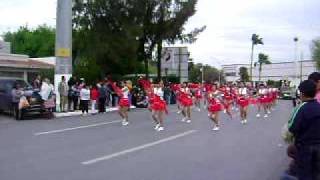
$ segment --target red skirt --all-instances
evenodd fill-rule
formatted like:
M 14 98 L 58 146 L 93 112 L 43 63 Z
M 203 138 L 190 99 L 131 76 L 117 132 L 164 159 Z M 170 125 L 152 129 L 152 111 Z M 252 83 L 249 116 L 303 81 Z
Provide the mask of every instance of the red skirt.
M 249 99 L 244 98 L 240 98 L 239 100 L 238 98 L 238 104 L 242 107 L 247 107 L 249 104 Z
M 196 95 L 196 97 L 195 95 L 196 99 L 199 99 L 197 100 L 202 99 L 202 95 Z
M 181 98 L 181 101 L 180 101 L 182 105 L 188 107 L 188 106 L 192 106 L 193 104 L 193 102 L 191 98 L 190 98 L 184 97 L 186 98 Z
M 120 98 L 119 105 L 121 107 L 130 107 L 129 99 L 127 98 Z
M 210 104 L 208 108 L 208 111 L 214 113 L 214 112 L 218 112 L 223 110 L 223 108 L 222 104 L 218 103 L 214 103 L 216 104 Z
M 250 104 L 256 104 L 260 101 L 258 99 L 254 98 L 250 98 L 249 101 Z
M 152 110 L 159 111 L 165 111 L 166 110 L 166 106 L 167 106 L 165 101 L 163 100 L 156 100 L 152 103 L 151 108 Z

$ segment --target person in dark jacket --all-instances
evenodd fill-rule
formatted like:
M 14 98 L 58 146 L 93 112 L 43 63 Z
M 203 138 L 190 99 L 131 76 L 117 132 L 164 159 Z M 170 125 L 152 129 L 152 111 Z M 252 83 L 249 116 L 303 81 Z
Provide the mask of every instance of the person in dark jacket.
M 17 119 L 19 119 L 19 105 L 20 99 L 23 95 L 24 94 L 23 90 L 20 85 L 19 83 L 15 83 L 14 85 L 11 93 L 12 97 L 12 104 L 14 117 Z
M 98 105 L 99 113 L 104 113 L 106 111 L 105 106 L 106 99 L 107 89 L 105 83 L 100 83 L 98 84 L 99 98 Z
M 312 80 L 307 80 L 302 82 L 299 86 L 299 91 L 300 89 L 302 103 L 294 110 L 292 117 L 289 122 L 289 130 L 293 135 L 295 140 L 294 143 L 297 149 L 296 154 L 296 158 L 295 162 L 297 166 L 297 175 L 299 180 L 320 180 L 320 116 L 320 104 L 315 100 L 316 90 L 316 85 Z

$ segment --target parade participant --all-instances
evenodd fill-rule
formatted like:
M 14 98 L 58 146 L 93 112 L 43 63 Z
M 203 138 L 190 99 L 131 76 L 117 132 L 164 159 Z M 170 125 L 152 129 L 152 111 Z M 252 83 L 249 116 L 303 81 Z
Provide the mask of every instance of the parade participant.
M 201 88 L 201 84 L 197 84 L 196 88 L 195 89 L 195 106 L 196 106 L 198 111 L 200 112 L 201 110 L 201 105 L 202 95 Z
M 209 92 L 208 97 L 209 106 L 208 107 L 209 114 L 208 115 L 210 119 L 211 119 L 214 124 L 213 129 L 211 130 L 218 131 L 220 129 L 219 118 L 219 113 L 223 108 L 223 106 L 219 97 L 219 92 L 217 90 Z
M 205 83 L 203 87 L 204 95 L 204 108 L 206 108 L 208 104 L 208 96 L 209 92 L 213 91 L 212 90 L 212 84 L 206 83 Z
M 261 115 L 260 116 L 261 108 L 263 108 L 264 112 L 264 118 L 267 118 L 268 117 L 267 110 L 267 105 L 268 101 L 267 96 L 267 90 L 264 84 L 260 84 L 259 87 L 257 94 L 258 98 L 258 112 L 256 116 L 257 117 L 259 118 Z
M 237 102 L 238 98 L 238 89 L 236 85 L 234 83 L 231 87 L 231 94 L 233 99 L 231 100 L 233 100 L 232 103 L 232 111 L 234 108 L 237 112 L 238 110 L 238 106 Z
M 267 113 L 270 114 L 271 114 L 271 110 L 273 98 L 272 88 L 269 86 L 267 88 Z
M 114 87 L 114 89 L 119 97 L 120 97 L 119 104 L 119 114 L 123 120 L 122 121 L 122 125 L 125 126 L 129 125 L 128 116 L 128 111 L 130 107 L 129 100 L 129 88 L 128 88 L 126 83 L 124 82 L 119 82 L 117 85 L 117 87 Z
M 188 87 L 188 83 L 186 82 L 184 82 L 180 91 L 181 93 L 180 97 L 182 108 L 182 113 L 183 117 L 182 122 L 192 123 L 191 122 L 191 107 L 193 104 L 192 99 L 192 95 L 190 89 Z
M 152 117 L 156 124 L 155 128 L 154 129 L 158 131 L 162 131 L 164 130 L 163 121 L 163 117 L 164 113 L 167 113 L 166 103 L 163 96 L 164 96 L 164 92 L 163 90 L 164 86 L 162 81 L 160 81 L 158 85 L 157 83 L 154 87 L 154 101 L 151 108 L 152 108 Z
M 275 107 L 277 103 L 278 93 L 278 89 L 274 87 L 272 89 L 272 100 L 271 109 L 274 110 L 275 110 Z
M 249 98 L 249 92 L 247 88 L 245 87 L 244 83 L 240 83 L 239 90 L 238 88 L 238 93 L 239 97 L 238 98 L 238 103 L 240 108 L 240 112 L 241 122 L 242 124 L 246 124 L 247 122 L 247 116 L 249 101 L 248 96 Z
M 233 101 L 232 92 L 231 94 L 231 89 L 230 87 L 226 87 L 225 91 L 223 93 L 223 102 L 225 114 L 226 112 L 230 117 L 232 120 L 233 116 L 232 118 L 231 108 Z

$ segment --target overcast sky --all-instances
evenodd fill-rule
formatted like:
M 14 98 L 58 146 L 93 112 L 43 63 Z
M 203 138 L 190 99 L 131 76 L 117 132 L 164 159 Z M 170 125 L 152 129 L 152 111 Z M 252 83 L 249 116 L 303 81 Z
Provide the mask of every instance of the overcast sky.
M 310 47 L 312 39 L 320 37 L 320 0 L 220 0 L 199 0 L 196 15 L 191 18 L 186 27 L 187 30 L 191 30 L 195 27 L 207 26 L 206 31 L 201 34 L 197 42 L 189 46 L 191 53 L 191 57 L 197 62 L 207 63 L 212 65 L 216 65 L 236 63 L 248 63 L 250 56 L 250 50 L 251 44 L 250 39 L 252 33 L 256 33 L 264 38 L 265 45 L 256 47 L 256 54 L 263 52 L 269 55 L 273 62 L 289 61 L 294 58 L 294 48 L 293 37 L 299 36 L 299 51 L 303 53 L 304 59 L 310 59 Z M 18 26 L 28 24 L 31 28 L 44 23 L 55 27 L 55 20 L 56 0 L 0 0 L 0 34 L 8 30 L 13 31 L 20 27 Z

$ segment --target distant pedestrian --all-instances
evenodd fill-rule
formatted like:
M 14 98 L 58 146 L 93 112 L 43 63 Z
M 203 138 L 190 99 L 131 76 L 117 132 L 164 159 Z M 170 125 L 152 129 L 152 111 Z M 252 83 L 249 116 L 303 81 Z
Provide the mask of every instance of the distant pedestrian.
M 75 92 L 74 92 L 72 87 L 76 84 L 76 80 L 77 81 L 75 76 L 73 76 L 69 79 L 68 84 L 68 110 L 70 111 L 74 111 L 73 107 L 72 109 L 73 103 L 73 97 Z
M 307 80 L 302 82 L 299 86 L 299 91 L 300 89 L 302 103 L 296 108 L 288 124 L 289 130 L 294 136 L 294 143 L 297 149 L 296 160 L 295 162 L 297 166 L 297 175 L 299 180 L 320 180 L 320 135 L 319 131 L 320 127 L 320 104 L 315 100 L 316 90 L 316 85 L 312 80 Z
M 76 84 L 72 86 L 73 96 L 72 95 L 73 105 L 73 109 L 74 111 L 78 110 L 79 98 L 80 94 L 79 83 L 76 83 Z
M 41 76 L 39 75 L 37 75 L 37 76 L 32 83 L 32 86 L 34 90 L 39 92 L 41 87 L 41 82 L 42 84 L 41 80 Z
M 82 111 L 82 115 L 85 115 L 85 113 L 88 114 L 88 109 L 90 98 L 90 91 L 89 87 L 84 84 L 83 83 L 82 88 L 80 91 L 80 106 Z
M 18 120 L 19 118 L 19 105 L 20 99 L 24 94 L 23 90 L 20 85 L 19 83 L 15 83 L 14 85 L 11 93 L 12 97 L 12 108 L 14 117 Z
M 90 92 L 91 102 L 91 109 L 92 113 L 96 113 L 96 107 L 99 96 L 99 92 L 96 85 L 95 85 L 91 88 Z
M 98 84 L 100 85 L 98 87 L 99 95 L 99 99 L 98 103 L 99 113 L 104 113 L 106 110 L 105 106 L 106 98 L 107 90 L 106 85 L 102 82 Z
M 66 107 L 68 100 L 68 86 L 66 82 L 65 76 L 62 76 L 61 79 L 61 81 L 58 86 L 58 91 L 60 95 L 60 110 L 61 112 L 65 112 L 66 111 Z

